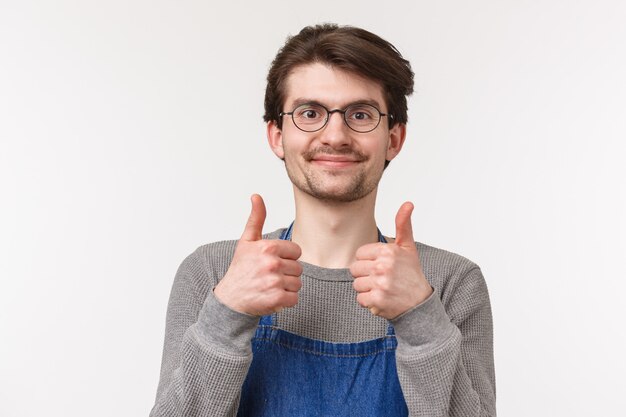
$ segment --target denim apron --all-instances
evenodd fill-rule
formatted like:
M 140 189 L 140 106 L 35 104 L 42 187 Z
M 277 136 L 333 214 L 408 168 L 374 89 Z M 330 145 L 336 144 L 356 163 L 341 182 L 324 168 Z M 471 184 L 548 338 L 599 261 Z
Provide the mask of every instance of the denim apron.
M 395 417 L 408 416 L 408 411 L 397 376 L 395 354 L 397 343 L 392 325 L 388 327 L 387 335 L 383 338 L 355 343 L 334 343 L 306 338 L 277 328 L 274 315 L 268 315 L 261 318 L 252 342 L 253 360 L 242 388 L 238 417 L 256 416 L 275 417 L 314 416 L 318 417 L 335 416 L 348 416 L 371 417 L 391 416 Z M 284 240 L 291 240 L 292 225 L 279 236 Z M 379 231 L 379 242 L 387 242 Z

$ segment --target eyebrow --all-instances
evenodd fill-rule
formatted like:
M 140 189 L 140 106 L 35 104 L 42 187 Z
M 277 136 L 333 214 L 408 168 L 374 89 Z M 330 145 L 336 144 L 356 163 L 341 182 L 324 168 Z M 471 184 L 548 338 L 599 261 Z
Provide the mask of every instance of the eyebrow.
M 313 104 L 320 105 L 330 109 L 330 107 L 324 104 L 319 101 L 314 99 L 304 98 L 298 98 L 293 101 L 293 109 L 290 109 L 290 111 L 296 108 L 301 105 L 306 104 Z M 367 104 L 376 107 L 381 112 L 381 105 L 376 100 L 370 99 L 361 99 L 348 103 L 340 109 L 344 109 L 349 106 L 354 105 L 363 104 Z

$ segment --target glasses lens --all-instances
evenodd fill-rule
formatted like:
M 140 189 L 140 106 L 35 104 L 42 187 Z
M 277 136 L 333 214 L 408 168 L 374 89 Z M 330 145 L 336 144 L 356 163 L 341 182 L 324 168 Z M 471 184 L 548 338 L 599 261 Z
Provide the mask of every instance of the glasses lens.
M 320 129 L 325 125 L 327 118 L 327 110 L 322 106 L 315 104 L 304 104 L 297 107 L 293 112 L 293 120 L 297 127 L 302 130 L 312 132 Z
M 379 123 L 381 116 L 379 111 L 373 106 L 365 104 L 356 104 L 348 107 L 345 112 L 345 119 L 349 127 L 359 132 L 368 132 L 376 128 Z

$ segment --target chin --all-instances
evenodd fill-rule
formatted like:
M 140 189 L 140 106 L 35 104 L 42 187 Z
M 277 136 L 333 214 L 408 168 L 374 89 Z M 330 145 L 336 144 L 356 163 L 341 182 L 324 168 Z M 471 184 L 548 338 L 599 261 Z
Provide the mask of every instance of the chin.
M 292 164 L 286 164 L 286 170 L 289 177 L 294 186 L 302 192 L 319 200 L 331 203 L 347 203 L 359 200 L 365 197 L 375 190 L 382 176 L 382 169 L 379 176 L 372 177 L 368 177 L 365 171 L 355 172 L 350 173 L 346 172 L 332 172 L 327 171 L 323 173 L 317 172 L 314 170 L 307 171 L 303 170 L 298 173 L 294 170 L 290 169 Z
M 319 200 L 327 202 L 343 203 L 347 203 L 359 200 L 370 194 L 375 188 L 370 186 L 368 187 L 362 183 L 357 184 L 351 184 L 351 186 L 331 186 L 319 187 L 320 183 L 315 185 L 309 184 L 302 186 L 296 185 L 301 191 Z

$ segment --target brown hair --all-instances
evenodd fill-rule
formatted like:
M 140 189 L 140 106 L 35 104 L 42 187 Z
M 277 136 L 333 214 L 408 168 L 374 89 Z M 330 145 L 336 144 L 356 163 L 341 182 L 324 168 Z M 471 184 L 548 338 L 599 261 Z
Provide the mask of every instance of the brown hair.
M 379 83 L 382 87 L 389 113 L 394 117 L 389 119 L 390 127 L 397 123 L 407 123 L 407 96 L 413 92 L 413 73 L 409 63 L 392 44 L 372 33 L 360 28 L 333 24 L 322 24 L 303 28 L 297 35 L 288 38 L 285 44 L 279 51 L 272 63 L 267 78 L 267 84 L 265 96 L 265 113 L 263 117 L 266 122 L 274 121 L 282 128 L 280 113 L 284 104 L 286 80 L 292 70 L 297 66 L 319 62 L 356 74 Z

